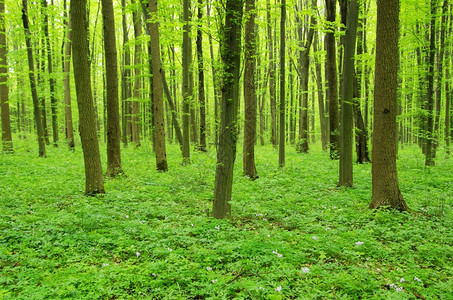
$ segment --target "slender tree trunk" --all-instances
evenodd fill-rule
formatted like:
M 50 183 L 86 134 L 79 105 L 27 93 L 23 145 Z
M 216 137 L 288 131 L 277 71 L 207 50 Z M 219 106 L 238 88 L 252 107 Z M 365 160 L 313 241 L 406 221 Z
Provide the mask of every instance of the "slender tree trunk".
M 190 32 L 190 0 L 183 0 L 183 49 L 182 57 L 183 77 L 182 89 L 183 97 L 183 107 L 182 111 L 183 117 L 182 116 L 183 122 L 183 164 L 190 164 L 190 104 L 192 96 L 191 94 L 189 81 L 190 55 L 191 41 L 189 36 Z
M 171 93 L 167 83 L 165 74 L 163 71 L 162 76 L 162 78 L 164 90 L 170 109 L 172 116 L 172 123 L 175 129 L 176 137 L 180 146 L 182 152 L 183 146 L 183 136 L 181 130 L 181 128 L 179 124 L 178 119 L 176 107 L 174 101 L 173 101 Z
M 433 146 L 435 137 L 434 132 L 434 117 L 433 113 L 434 105 L 434 67 L 435 61 L 436 27 L 436 22 L 437 0 L 431 0 L 430 30 L 429 47 L 429 54 L 427 81 L 428 82 L 427 99 L 426 108 L 427 120 L 426 124 L 427 128 L 426 136 L 427 135 L 426 143 L 425 164 L 427 166 L 435 166 Z
M 132 141 L 137 147 L 141 145 L 140 136 L 140 116 L 141 116 L 139 99 L 141 99 L 141 66 L 140 68 L 141 60 L 141 44 L 139 40 L 142 35 L 142 27 L 141 14 L 134 10 L 133 15 L 134 24 L 135 48 L 134 58 L 135 74 L 135 81 L 133 91 L 133 97 L 134 99 L 131 104 L 131 112 L 132 134 Z
M 398 72 L 399 64 L 399 0 L 378 0 L 377 5 L 376 53 L 374 111 L 373 115 L 374 119 L 373 126 L 372 179 L 372 200 L 369 206 L 372 210 L 381 206 L 388 206 L 400 210 L 407 210 L 408 208 L 400 192 L 397 173 L 396 159 L 397 125 L 396 119 L 397 111 Z
M 240 58 L 241 52 L 241 30 L 243 7 L 243 0 L 226 0 L 226 12 L 221 44 L 221 54 L 223 62 L 223 72 L 222 101 L 221 119 L 216 171 L 213 208 L 213 216 L 218 219 L 224 218 L 231 215 L 231 207 L 229 202 L 232 195 L 233 173 L 234 163 L 236 154 L 237 128 L 237 121 L 239 101 Z
M 70 6 L 70 10 L 72 26 L 73 65 L 77 66 L 74 70 L 78 107 L 79 109 L 79 128 L 84 158 L 86 183 L 85 190 L 85 194 L 92 195 L 105 192 L 104 187 L 101 162 L 93 103 L 89 70 L 88 53 L 88 46 L 86 20 L 87 16 L 86 11 L 86 0 L 80 0 L 78 1 L 71 1 Z
M 37 89 L 35 76 L 35 72 L 33 54 L 31 43 L 29 23 L 28 15 L 27 0 L 22 0 L 23 7 L 22 10 L 22 17 L 25 33 L 25 39 L 26 43 L 28 60 L 29 72 L 29 77 L 32 95 L 34 110 L 34 117 L 36 124 L 37 133 L 39 150 L 39 157 L 46 157 L 45 140 L 44 129 L 41 117 L 42 116 Z
M 285 27 L 286 19 L 286 0 L 281 0 L 281 12 L 280 35 L 280 116 L 279 139 L 279 166 L 282 167 L 285 165 L 285 136 L 286 138 L 285 130 L 286 124 L 285 109 L 285 104 L 286 99 L 285 91 L 286 93 L 285 86 L 286 82 L 285 81 L 285 58 L 286 44 L 285 46 L 286 38 L 286 31 Z
M 72 114 L 71 95 L 70 83 L 71 49 L 71 40 L 72 36 L 71 32 L 72 22 L 68 17 L 67 31 L 67 35 L 64 47 L 64 89 L 65 93 L 64 97 L 65 105 L 65 116 L 66 138 L 70 149 L 73 150 L 75 146 L 74 134 Z
M 1 112 L 2 144 L 2 148 L 4 152 L 9 153 L 13 153 L 13 146 L 11 130 L 10 112 L 9 105 L 9 90 L 7 82 L 8 80 L 8 76 L 7 49 L 6 37 L 5 6 L 5 0 L 0 0 L 0 90 Z
M 336 54 L 335 34 L 336 30 L 335 22 L 336 12 L 336 0 L 326 0 L 326 17 L 327 25 L 329 30 L 326 34 L 326 50 L 327 54 L 326 69 L 328 85 L 327 95 L 329 102 L 330 151 L 330 155 L 331 159 L 337 159 L 339 156 L 339 127 L 338 104 L 338 81 L 337 77 Z
M 199 94 L 198 95 L 200 106 L 200 142 L 199 149 L 202 151 L 206 151 L 206 105 L 205 99 L 204 76 L 203 48 L 201 24 L 203 15 L 202 11 L 203 7 L 203 0 L 198 0 L 198 16 L 199 24 L 197 30 L 197 42 L 196 40 L 197 48 L 198 72 L 198 79 L 199 83 L 198 90 Z
M 114 13 L 112 0 L 102 0 L 103 29 L 104 35 L 104 44 L 106 71 L 106 87 L 107 93 L 106 97 L 107 117 L 107 168 L 106 177 L 114 177 L 123 173 L 121 162 L 121 146 L 120 148 L 121 139 L 118 86 L 118 75 L 117 56 L 115 32 Z
M 346 34 L 344 38 L 344 52 L 343 73 L 342 71 L 343 81 L 341 95 L 341 102 L 340 151 L 339 186 L 352 187 L 353 185 L 353 102 L 353 89 L 354 75 L 354 60 L 358 19 L 358 4 L 356 0 L 350 0 L 347 11 L 347 21 Z
M 270 2 L 271 1 L 267 0 L 266 4 L 267 16 L 267 28 L 268 40 L 269 62 L 269 89 L 270 103 L 271 125 L 271 142 L 274 147 L 277 147 L 277 127 L 276 104 L 275 71 L 274 54 L 274 50 L 272 30 L 271 9 Z
M 257 178 L 257 173 L 255 163 L 256 122 L 257 101 L 255 79 L 256 57 L 257 53 L 256 49 L 257 45 L 256 41 L 255 22 L 256 15 L 255 4 L 255 0 L 247 0 L 245 14 L 247 17 L 245 27 L 245 53 L 244 58 L 245 62 L 244 79 L 244 109 L 245 113 L 244 128 L 243 161 L 243 174 L 253 180 Z
M 131 130 L 130 105 L 129 101 L 131 97 L 130 78 L 130 49 L 128 45 L 129 40 L 128 37 L 127 25 L 126 14 L 125 7 L 126 9 L 126 4 L 125 0 L 121 0 L 122 4 L 122 19 L 123 41 L 123 66 L 121 82 L 122 100 L 122 142 L 126 148 L 131 137 Z
M 323 82 L 321 69 L 321 63 L 319 59 L 316 59 L 315 70 L 317 90 L 318 99 L 319 115 L 320 126 L 321 132 L 321 138 L 323 152 L 327 150 L 326 131 L 325 113 L 324 106 L 324 95 Z M 319 51 L 318 46 L 318 34 L 316 31 L 313 43 L 314 51 L 317 52 Z
M 160 52 L 159 32 L 158 27 L 159 25 L 157 21 L 157 7 L 158 5 L 157 0 L 151 0 L 149 4 L 151 23 L 148 24 L 149 28 L 149 32 L 152 43 L 151 52 L 153 83 L 154 115 L 154 136 L 156 160 L 156 167 L 158 171 L 168 171 L 168 167 L 166 155 L 165 132 L 164 114 L 163 95 L 163 76 Z

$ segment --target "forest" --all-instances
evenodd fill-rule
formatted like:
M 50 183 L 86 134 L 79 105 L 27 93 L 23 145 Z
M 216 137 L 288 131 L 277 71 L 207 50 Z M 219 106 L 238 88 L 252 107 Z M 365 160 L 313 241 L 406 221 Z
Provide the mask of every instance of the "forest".
M 453 164 L 451 159 L 453 71 L 453 1 L 449 0 L 103 0 L 0 0 L 0 88 L 2 148 L 0 155 L 0 299 L 453 299 Z

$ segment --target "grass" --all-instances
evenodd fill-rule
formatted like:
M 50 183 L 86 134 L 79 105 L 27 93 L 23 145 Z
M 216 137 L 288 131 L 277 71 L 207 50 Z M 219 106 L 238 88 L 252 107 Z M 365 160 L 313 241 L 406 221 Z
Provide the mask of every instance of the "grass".
M 178 146 L 172 145 L 168 149 L 169 173 L 155 172 L 155 158 L 148 145 L 123 149 L 123 166 L 127 176 L 106 180 L 106 195 L 85 198 L 83 164 L 80 146 L 72 153 L 63 146 L 57 149 L 49 147 L 47 159 L 38 158 L 34 143 L 17 141 L 14 155 L 0 154 L 0 299 L 358 299 L 453 299 L 453 224 L 452 220 L 453 178 L 451 174 L 453 163 L 440 154 L 436 167 L 425 170 L 423 157 L 416 148 L 406 148 L 400 152 L 399 175 L 401 191 L 414 213 L 402 213 L 384 210 L 370 211 L 367 207 L 371 199 L 371 165 L 354 165 L 355 189 L 336 189 L 338 162 L 330 161 L 327 154 L 316 148 L 306 155 L 297 154 L 290 146 L 287 153 L 287 165 L 283 170 L 278 168 L 278 153 L 270 147 L 257 147 L 257 167 L 260 178 L 254 182 L 242 177 L 242 157 L 238 155 L 235 169 L 232 206 L 233 220 L 216 220 L 207 216 L 212 204 L 215 169 L 215 150 L 205 153 L 192 152 L 192 165 L 182 166 Z

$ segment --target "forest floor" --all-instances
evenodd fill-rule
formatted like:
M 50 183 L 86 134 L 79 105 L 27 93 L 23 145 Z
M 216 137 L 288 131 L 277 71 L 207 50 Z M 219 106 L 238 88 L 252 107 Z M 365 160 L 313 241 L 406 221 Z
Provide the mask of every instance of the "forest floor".
M 216 156 L 213 147 L 208 153 L 192 152 L 192 165 L 182 166 L 178 146 L 172 145 L 168 148 L 169 173 L 155 172 L 155 157 L 147 144 L 137 149 L 131 146 L 122 151 L 125 176 L 105 180 L 106 194 L 94 197 L 85 197 L 83 163 L 80 146 L 72 153 L 63 144 L 58 148 L 48 147 L 48 158 L 38 158 L 34 142 L 19 142 L 13 155 L 0 154 L 0 299 L 348 299 L 452 299 L 453 277 L 453 158 L 446 161 L 444 153 L 439 153 L 436 167 L 425 169 L 423 156 L 415 146 L 400 151 L 398 164 L 401 191 L 413 212 L 406 213 L 384 210 L 372 211 L 367 208 L 371 198 L 371 164 L 354 165 L 355 189 L 336 189 L 338 162 L 329 159 L 317 146 L 309 154 L 301 155 L 289 146 L 284 170 L 278 168 L 278 153 L 269 146 L 257 148 L 257 168 L 260 178 L 254 182 L 242 177 L 242 155 L 238 154 L 235 169 L 231 220 L 217 220 L 207 216 L 212 204 Z

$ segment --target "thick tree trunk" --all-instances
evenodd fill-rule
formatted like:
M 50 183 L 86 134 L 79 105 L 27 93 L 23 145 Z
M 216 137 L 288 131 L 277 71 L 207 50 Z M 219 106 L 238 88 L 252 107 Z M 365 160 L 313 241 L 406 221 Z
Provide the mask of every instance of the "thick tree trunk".
M 148 24 L 149 28 L 149 32 L 152 43 L 151 54 L 153 82 L 154 116 L 154 136 L 156 160 L 156 167 L 158 171 L 168 171 L 168 167 L 166 155 L 165 132 L 164 114 L 163 95 L 163 82 L 162 77 L 163 77 L 160 53 L 160 47 L 158 25 L 156 16 L 157 14 L 157 0 L 151 0 L 149 4 L 150 14 L 152 22 Z
M 202 11 L 203 7 L 203 0 L 198 0 L 198 16 L 199 24 L 197 30 L 197 38 L 196 42 L 197 48 L 198 72 L 198 83 L 199 81 L 198 90 L 198 98 L 200 106 L 200 143 L 199 147 L 200 151 L 206 151 L 207 144 L 206 143 L 206 102 L 205 98 L 204 77 L 203 47 L 201 24 L 203 15 Z
M 121 148 L 120 150 L 121 137 L 119 107 L 118 82 L 118 76 L 117 55 L 115 31 L 113 4 L 112 0 L 102 0 L 103 29 L 104 35 L 104 44 L 106 71 L 106 87 L 107 93 L 106 97 L 107 117 L 107 167 L 106 176 L 113 177 L 123 173 L 121 162 Z
M 285 108 L 286 95 L 285 94 L 285 75 L 285 56 L 286 48 L 285 44 L 286 34 L 285 26 L 286 18 L 286 0 L 281 0 L 281 12 L 280 35 L 280 97 L 280 110 L 279 112 L 280 116 L 279 139 L 279 166 L 282 167 L 285 165 L 285 136 L 286 138 L 285 129 L 286 125 Z
M 400 210 L 407 210 L 408 208 L 400 192 L 397 173 L 396 160 L 397 126 L 396 118 L 397 110 L 398 73 L 399 61 L 399 48 L 398 44 L 399 36 L 399 0 L 378 0 L 377 5 L 376 53 L 375 80 L 374 115 L 373 130 L 372 175 L 372 200 L 369 207 L 373 209 L 383 206 L 388 206 Z
M 255 4 L 255 0 L 246 0 L 246 10 L 245 12 L 247 19 L 245 26 L 245 53 L 244 58 L 245 62 L 244 79 L 244 109 L 245 113 L 244 128 L 243 161 L 243 174 L 253 180 L 257 178 L 257 173 L 255 163 L 256 122 L 257 100 L 255 82 L 256 57 L 257 53 L 256 49 L 257 45 L 256 43 L 255 20 L 256 15 Z
M 243 7 L 243 0 L 226 0 L 225 22 L 222 35 L 221 48 L 221 53 L 223 64 L 223 77 L 221 112 L 221 118 L 219 142 L 217 157 L 213 209 L 213 217 L 220 219 L 231 215 L 231 211 L 230 202 L 232 194 L 233 174 L 234 163 L 236 154 L 237 130 L 237 121 L 239 102 L 240 57 L 241 55 L 241 30 Z
M 5 0 L 0 0 L 0 94 L 1 108 L 2 148 L 4 152 L 9 153 L 13 152 L 13 146 L 11 130 L 10 112 L 9 105 L 9 90 L 7 82 L 8 80 L 8 76 L 7 49 L 5 23 Z
M 190 0 L 183 0 L 183 36 L 182 63 L 183 81 L 182 85 L 183 101 L 182 117 L 183 125 L 183 164 L 190 164 L 190 103 L 192 98 L 189 81 L 190 80 L 189 71 L 190 66 L 191 40 L 189 36 L 190 30 Z
M 328 88 L 327 95 L 329 102 L 329 116 L 330 138 L 330 155 L 331 159 L 337 159 L 339 156 L 339 127 L 338 104 L 338 81 L 337 76 L 335 35 L 336 29 L 335 23 L 336 11 L 336 0 L 326 0 L 326 19 L 329 30 L 326 34 L 326 48 L 327 58 L 326 62 L 327 84 Z
M 34 63 L 33 54 L 31 43 L 28 15 L 27 0 L 23 0 L 22 18 L 25 32 L 25 39 L 26 43 L 28 60 L 29 72 L 29 77 L 30 83 L 33 102 L 34 112 L 34 117 L 36 124 L 37 133 L 39 150 L 39 157 L 46 157 L 45 140 L 44 129 L 41 117 L 42 117 L 42 114 L 40 106 L 36 83 Z
M 70 10 L 72 26 L 73 65 L 77 66 L 74 70 L 74 74 L 79 112 L 79 128 L 84 157 L 86 184 L 85 189 L 85 194 L 92 195 L 99 193 L 104 193 L 104 187 L 96 124 L 91 87 L 88 57 L 88 46 L 86 20 L 87 16 L 86 11 L 86 0 L 81 0 L 77 1 L 71 1 L 70 6 Z

